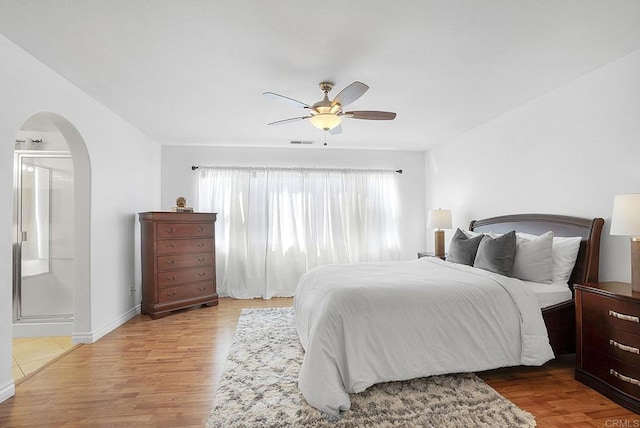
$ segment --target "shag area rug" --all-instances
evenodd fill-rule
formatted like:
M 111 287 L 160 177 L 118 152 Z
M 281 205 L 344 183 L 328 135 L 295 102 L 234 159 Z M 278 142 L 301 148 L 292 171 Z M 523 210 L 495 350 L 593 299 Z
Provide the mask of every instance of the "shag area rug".
M 207 419 L 206 427 L 401 427 L 536 427 L 535 418 L 506 399 L 473 374 L 442 375 L 406 381 L 377 384 L 358 394 L 351 394 L 351 409 L 333 418 L 308 405 L 296 385 L 304 353 L 296 332 L 292 308 L 270 308 L 266 309 L 243 309 L 216 396 L 216 402 Z

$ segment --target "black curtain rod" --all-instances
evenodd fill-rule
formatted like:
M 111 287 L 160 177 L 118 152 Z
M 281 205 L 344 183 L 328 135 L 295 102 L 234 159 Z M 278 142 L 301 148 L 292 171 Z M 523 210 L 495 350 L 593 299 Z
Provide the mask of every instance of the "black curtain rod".
M 192 165 L 191 168 L 191 170 L 195 171 L 195 170 L 199 169 L 199 166 Z M 397 169 L 399 170 L 395 170 L 396 173 L 401 174 L 403 173 L 403 170 L 401 169 Z M 313 169 L 312 167 L 311 169 Z

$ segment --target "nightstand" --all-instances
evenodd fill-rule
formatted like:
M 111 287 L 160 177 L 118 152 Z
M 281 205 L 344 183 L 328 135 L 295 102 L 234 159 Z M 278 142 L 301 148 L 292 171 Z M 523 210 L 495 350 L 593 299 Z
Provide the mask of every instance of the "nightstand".
M 577 341 L 575 378 L 621 405 L 640 414 L 640 293 L 632 292 L 630 284 L 619 282 L 600 282 L 584 285 L 575 284 L 576 316 L 576 335 Z
M 418 258 L 427 257 L 438 257 L 442 259 L 443 260 L 445 260 L 446 256 L 446 252 L 444 256 L 436 256 L 434 252 L 418 252 L 417 254 Z

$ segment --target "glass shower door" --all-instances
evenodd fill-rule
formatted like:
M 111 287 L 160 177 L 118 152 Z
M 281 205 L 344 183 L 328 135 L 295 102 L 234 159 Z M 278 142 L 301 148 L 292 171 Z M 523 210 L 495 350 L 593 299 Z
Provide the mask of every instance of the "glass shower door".
M 68 154 L 36 153 L 17 153 L 16 202 L 16 225 L 17 229 L 16 244 L 16 262 L 14 266 L 14 320 L 20 322 L 56 320 L 67 320 L 73 318 L 73 291 L 74 228 L 73 173 L 72 160 Z

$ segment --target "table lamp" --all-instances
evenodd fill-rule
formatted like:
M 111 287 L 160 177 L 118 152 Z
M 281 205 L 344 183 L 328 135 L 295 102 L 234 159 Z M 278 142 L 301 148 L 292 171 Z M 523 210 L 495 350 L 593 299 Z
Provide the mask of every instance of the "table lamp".
M 610 235 L 623 235 L 631 237 L 631 276 L 632 290 L 635 292 L 640 292 L 640 193 L 615 195 L 612 215 Z
M 437 210 L 429 210 L 428 216 L 427 227 L 434 229 L 435 255 L 437 257 L 443 257 L 445 253 L 445 244 L 444 229 L 452 229 L 451 211 L 439 209 Z

